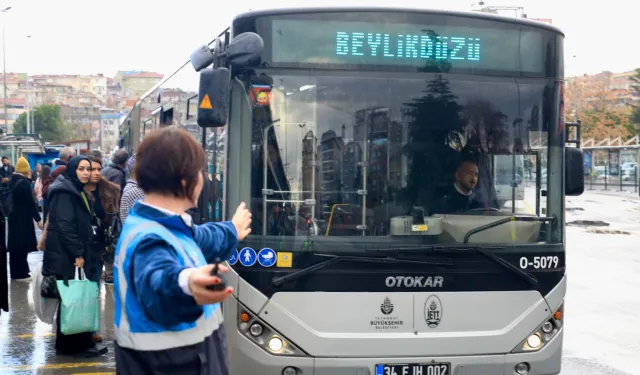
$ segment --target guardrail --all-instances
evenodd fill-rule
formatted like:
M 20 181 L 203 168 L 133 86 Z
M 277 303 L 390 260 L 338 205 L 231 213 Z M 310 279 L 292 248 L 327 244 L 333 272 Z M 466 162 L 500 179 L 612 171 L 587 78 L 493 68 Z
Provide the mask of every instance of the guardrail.
M 634 192 L 638 193 L 640 188 L 638 178 L 638 167 L 636 167 L 629 173 L 618 169 L 618 173 L 614 175 L 609 173 L 608 167 L 605 166 L 604 173 L 593 172 L 589 175 L 585 175 L 585 188 L 588 190 L 601 190 Z

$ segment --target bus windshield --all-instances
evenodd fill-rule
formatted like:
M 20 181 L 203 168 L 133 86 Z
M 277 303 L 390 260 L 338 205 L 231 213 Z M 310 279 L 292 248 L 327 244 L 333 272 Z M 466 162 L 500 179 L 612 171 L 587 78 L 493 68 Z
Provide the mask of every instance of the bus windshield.
M 349 237 L 350 243 L 366 242 L 370 239 L 407 242 L 452 244 L 465 242 L 472 243 L 527 244 L 547 242 L 550 226 L 559 224 L 542 218 L 500 225 L 465 239 L 470 230 L 512 216 L 541 217 L 540 189 L 546 187 L 546 177 L 536 175 L 535 170 L 546 170 L 549 117 L 544 115 L 552 80 L 503 78 L 432 73 L 423 74 L 336 71 L 274 70 L 263 71 L 246 81 L 247 96 L 253 111 L 251 174 L 251 207 L 254 221 L 253 236 L 313 237 L 318 240 Z M 559 207 L 544 207 L 542 211 L 560 216 Z

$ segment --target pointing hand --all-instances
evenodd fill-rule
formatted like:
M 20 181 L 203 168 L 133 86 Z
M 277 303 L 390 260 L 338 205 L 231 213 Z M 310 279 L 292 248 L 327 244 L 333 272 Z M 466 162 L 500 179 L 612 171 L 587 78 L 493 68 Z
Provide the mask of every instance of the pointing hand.
M 234 224 L 236 231 L 238 235 L 238 240 L 242 240 L 250 234 L 251 230 L 250 226 L 252 214 L 247 210 L 244 201 L 238 207 L 232 219 L 232 223 Z

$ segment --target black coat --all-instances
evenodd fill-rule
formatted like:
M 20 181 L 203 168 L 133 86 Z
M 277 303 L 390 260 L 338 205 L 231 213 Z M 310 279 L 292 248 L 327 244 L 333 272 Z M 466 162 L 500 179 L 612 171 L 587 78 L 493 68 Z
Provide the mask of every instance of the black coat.
M 111 164 L 102 171 L 102 176 L 108 181 L 114 183 L 120 187 L 121 193 L 126 183 L 127 179 L 127 175 L 125 171 L 121 168 L 115 164 Z
M 10 179 L 13 174 L 15 170 L 13 166 L 9 165 L 6 171 L 3 165 L 0 165 L 0 179 L 5 178 L 6 178 Z M 0 182 L 2 185 L 3 186 L 8 186 L 8 183 L 5 183 L 0 181 Z
M 12 211 L 9 217 L 8 236 L 8 251 L 19 253 L 37 251 L 37 242 L 34 223 L 33 221 L 39 222 L 41 218 L 35 200 L 29 179 L 19 174 L 13 174 L 9 182 L 9 186 L 13 199 L 13 206 Z
M 0 315 L 2 310 L 9 312 L 8 297 L 8 283 L 7 260 L 7 254 L 5 246 L 5 215 L 4 211 L 0 205 Z
M 82 256 L 85 260 L 85 271 L 87 278 L 92 279 L 90 267 L 98 260 L 92 258 L 93 251 L 89 251 L 93 237 L 93 229 L 91 224 L 93 215 L 73 182 L 63 177 L 60 177 L 50 185 L 48 192 L 48 223 L 43 262 L 42 275 L 54 275 L 60 279 L 73 279 L 75 271 L 74 263 L 76 258 Z

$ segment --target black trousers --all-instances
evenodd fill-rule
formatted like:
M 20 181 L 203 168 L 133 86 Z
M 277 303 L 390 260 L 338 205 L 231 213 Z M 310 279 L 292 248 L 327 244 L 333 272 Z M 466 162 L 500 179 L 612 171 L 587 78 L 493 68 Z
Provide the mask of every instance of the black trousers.
M 22 279 L 30 277 L 30 272 L 29 265 L 27 259 L 29 252 L 9 252 L 10 261 L 9 259 L 10 275 L 11 279 Z
M 91 332 L 82 333 L 70 335 L 65 335 L 61 333 L 60 327 L 61 305 L 58 308 L 56 319 L 56 337 L 55 348 L 58 354 L 65 355 L 73 355 L 81 353 L 96 346 L 95 345 Z

